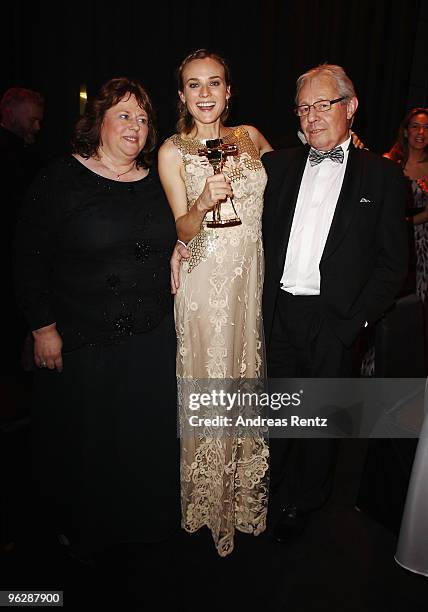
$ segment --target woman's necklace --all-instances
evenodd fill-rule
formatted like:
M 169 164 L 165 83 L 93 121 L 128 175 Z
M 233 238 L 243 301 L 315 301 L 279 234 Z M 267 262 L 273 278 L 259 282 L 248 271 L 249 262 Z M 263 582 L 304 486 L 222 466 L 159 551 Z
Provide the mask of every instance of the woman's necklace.
M 100 158 L 100 163 L 107 169 L 115 174 L 116 178 L 116 180 L 120 180 L 121 177 L 127 174 L 133 170 L 136 169 L 136 163 L 135 159 L 132 163 L 131 167 L 125 171 L 121 173 L 117 173 L 117 170 L 109 166 L 101 159 Z
M 136 168 L 136 163 L 134 162 L 132 166 L 126 171 L 118 174 L 116 174 L 116 179 L 119 180 L 120 180 L 120 177 L 127 174 L 132 171 L 132 170 Z M 117 172 L 115 171 L 114 171 L 115 173 Z

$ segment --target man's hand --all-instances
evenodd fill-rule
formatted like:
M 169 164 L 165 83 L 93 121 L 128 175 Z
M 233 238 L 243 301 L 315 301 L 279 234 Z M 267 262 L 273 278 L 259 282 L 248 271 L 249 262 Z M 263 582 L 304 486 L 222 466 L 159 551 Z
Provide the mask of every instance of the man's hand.
M 180 285 L 180 281 L 181 263 L 183 259 L 187 259 L 190 257 L 190 253 L 188 249 L 182 243 L 178 242 L 176 244 L 170 260 L 171 276 L 171 293 L 175 295 Z
M 37 329 L 32 332 L 34 340 L 34 361 L 39 368 L 47 368 L 51 370 L 55 369 L 59 372 L 61 372 L 63 368 L 62 353 L 62 347 L 63 343 L 61 337 L 56 329 L 56 323 Z

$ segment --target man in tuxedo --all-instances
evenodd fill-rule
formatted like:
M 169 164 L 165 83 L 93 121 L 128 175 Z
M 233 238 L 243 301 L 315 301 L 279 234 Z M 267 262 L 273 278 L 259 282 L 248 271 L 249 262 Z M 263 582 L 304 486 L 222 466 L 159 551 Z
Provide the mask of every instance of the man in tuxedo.
M 263 233 L 265 253 L 265 274 L 263 309 L 268 361 L 269 378 L 305 377 L 323 378 L 352 376 L 352 349 L 359 333 L 366 325 L 375 323 L 392 304 L 405 275 L 407 264 L 406 230 L 404 209 L 405 188 L 399 167 L 385 159 L 352 146 L 350 130 L 358 104 L 353 84 L 340 66 L 324 64 L 308 71 L 297 79 L 296 110 L 308 146 L 265 153 L 263 161 L 268 174 L 263 221 Z M 310 513 L 325 504 L 331 491 L 337 452 L 337 439 L 271 439 L 272 479 L 283 509 L 275 531 L 277 541 L 285 542 L 302 532 Z

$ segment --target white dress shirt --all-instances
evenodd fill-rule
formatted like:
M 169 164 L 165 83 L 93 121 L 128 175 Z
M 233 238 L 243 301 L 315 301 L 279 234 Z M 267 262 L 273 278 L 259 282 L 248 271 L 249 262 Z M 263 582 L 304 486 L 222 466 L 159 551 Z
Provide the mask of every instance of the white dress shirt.
M 344 152 L 344 163 L 338 163 L 328 158 L 316 165 L 311 166 L 308 157 L 303 174 L 290 233 L 283 274 L 281 280 L 281 288 L 286 291 L 295 295 L 320 295 L 320 275 L 319 266 L 334 214 L 337 202 L 341 189 L 348 159 L 351 137 L 340 145 Z

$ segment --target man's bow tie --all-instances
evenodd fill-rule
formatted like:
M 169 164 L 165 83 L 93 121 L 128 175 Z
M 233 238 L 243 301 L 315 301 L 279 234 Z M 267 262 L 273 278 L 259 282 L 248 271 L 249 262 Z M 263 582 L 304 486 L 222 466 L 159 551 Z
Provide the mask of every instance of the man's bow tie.
M 344 154 L 343 150 L 341 146 L 337 146 L 337 147 L 329 151 L 325 152 L 321 151 L 311 148 L 309 155 L 309 161 L 312 166 L 316 165 L 320 163 L 325 159 L 329 158 L 333 161 L 339 163 L 343 163 L 344 159 Z

